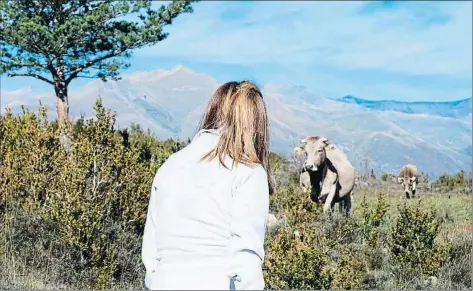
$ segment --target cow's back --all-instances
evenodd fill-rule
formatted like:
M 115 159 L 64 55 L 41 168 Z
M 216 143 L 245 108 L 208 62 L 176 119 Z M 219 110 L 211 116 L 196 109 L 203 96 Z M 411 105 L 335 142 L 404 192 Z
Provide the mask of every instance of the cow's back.
M 339 196 L 343 197 L 352 191 L 354 187 L 355 183 L 355 170 L 345 153 L 341 150 L 334 144 L 329 144 L 326 148 L 327 157 L 337 171 L 340 187 Z
M 405 177 L 410 178 L 419 176 L 418 175 L 418 170 L 416 166 L 412 164 L 406 164 L 408 165 L 404 165 L 401 169 L 399 177 Z

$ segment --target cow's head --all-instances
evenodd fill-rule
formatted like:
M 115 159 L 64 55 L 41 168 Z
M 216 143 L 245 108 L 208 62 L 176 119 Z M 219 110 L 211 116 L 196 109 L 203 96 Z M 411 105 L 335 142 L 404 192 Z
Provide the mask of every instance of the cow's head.
M 414 177 L 409 177 L 405 176 L 407 177 L 398 177 L 398 183 L 402 185 L 406 194 L 413 194 L 413 191 L 414 193 L 416 189 L 417 179 L 414 175 Z
M 325 148 L 328 144 L 328 140 L 326 137 L 318 136 L 308 137 L 301 140 L 301 145 L 300 145 L 294 149 L 296 155 L 305 155 L 305 161 L 303 165 L 304 169 L 308 171 L 317 171 L 321 169 L 321 167 L 325 161 L 326 157 L 326 153 Z

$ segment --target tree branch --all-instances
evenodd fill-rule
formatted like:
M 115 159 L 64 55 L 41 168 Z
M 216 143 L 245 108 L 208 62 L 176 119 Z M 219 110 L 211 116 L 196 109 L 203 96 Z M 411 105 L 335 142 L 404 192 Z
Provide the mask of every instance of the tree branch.
M 11 73 L 7 75 L 9 76 L 7 77 L 16 77 L 20 76 L 33 77 L 43 81 L 52 85 L 54 85 L 54 82 L 46 78 L 36 74 L 30 73 L 24 73 L 20 74 L 16 73 Z
M 50 70 L 50 68 L 48 65 L 40 64 L 42 63 L 28 64 L 21 64 L 23 63 L 17 64 L 10 64 L 6 61 L 3 61 L 3 59 L 0 63 L 6 66 L 10 66 L 11 69 L 13 69 L 17 70 L 22 68 L 38 68 L 46 70 Z M 35 69 L 37 70 L 39 69 Z
M 97 79 L 97 77 L 95 76 L 91 76 L 81 75 L 77 75 L 76 78 L 82 78 L 93 79 Z
M 74 70 L 72 72 L 66 81 L 66 84 L 69 84 L 73 79 L 77 77 L 79 73 L 83 71 L 85 69 L 90 67 L 95 64 L 103 61 L 109 58 L 116 57 L 123 53 L 126 50 L 118 50 L 120 51 L 110 53 L 102 57 L 89 61 L 83 65 L 78 67 Z

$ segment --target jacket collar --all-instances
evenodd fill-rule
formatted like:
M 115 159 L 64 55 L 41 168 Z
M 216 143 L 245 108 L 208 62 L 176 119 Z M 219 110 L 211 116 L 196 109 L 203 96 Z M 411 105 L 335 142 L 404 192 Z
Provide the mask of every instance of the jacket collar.
M 194 136 L 193 140 L 194 140 L 200 136 L 205 133 L 208 133 L 215 136 L 219 136 L 220 134 L 218 130 L 219 129 L 202 129 Z

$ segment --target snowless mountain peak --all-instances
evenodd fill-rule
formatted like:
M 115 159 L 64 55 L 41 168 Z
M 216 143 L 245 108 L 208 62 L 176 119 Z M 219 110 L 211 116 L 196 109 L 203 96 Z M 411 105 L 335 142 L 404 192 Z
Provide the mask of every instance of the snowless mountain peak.
M 370 160 L 370 166 L 378 174 L 383 171 L 395 174 L 404 163 L 415 163 L 421 172 L 429 173 L 433 178 L 447 172 L 453 173 L 461 169 L 471 171 L 472 164 L 471 153 L 472 126 L 471 121 L 471 99 L 465 101 L 448 103 L 409 103 L 381 101 L 371 101 L 351 98 L 329 99 L 303 86 L 288 82 L 274 82 L 261 86 L 268 107 L 273 151 L 289 156 L 295 143 L 305 136 L 322 135 L 345 150 L 354 167 L 359 167 L 366 158 Z M 123 74 L 123 79 L 117 82 L 111 81 L 104 83 L 99 80 L 92 81 L 78 91 L 71 91 L 71 114 L 76 117 L 81 115 L 90 116 L 94 114 L 92 105 L 100 95 L 105 106 L 118 113 L 117 122 L 118 127 L 129 127 L 131 123 L 139 123 L 143 129 L 149 129 L 157 136 L 164 139 L 169 137 L 185 139 L 193 136 L 207 103 L 215 90 L 221 84 L 212 76 L 192 70 L 181 64 L 170 69 L 160 69 Z M 48 108 L 50 118 L 56 118 L 56 105 L 54 93 L 34 92 L 30 87 L 14 91 L 2 91 L 2 113 L 7 105 L 13 108 L 14 113 L 21 113 L 21 104 L 36 112 L 38 105 L 37 97 L 46 96 L 42 101 Z
M 174 74 L 180 72 L 186 73 L 190 73 L 194 72 L 190 69 L 182 65 L 178 65 L 173 68 L 169 70 L 170 75 L 171 74 Z
M 163 69 L 159 69 L 148 71 L 143 71 L 135 72 L 123 75 L 123 80 L 138 81 L 145 82 L 149 82 L 161 80 L 174 75 L 187 74 L 191 74 L 195 72 L 188 68 L 182 65 L 178 65 L 168 70 Z

